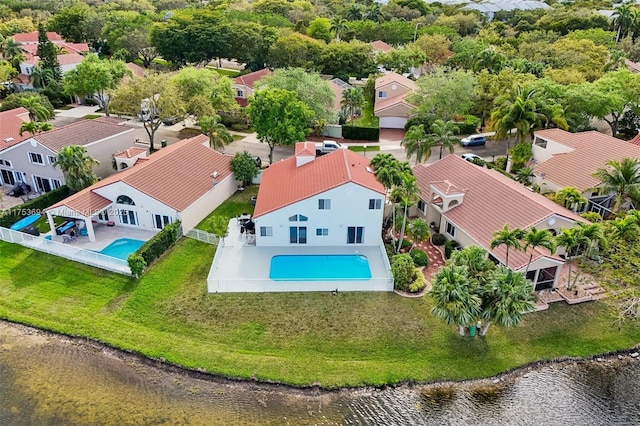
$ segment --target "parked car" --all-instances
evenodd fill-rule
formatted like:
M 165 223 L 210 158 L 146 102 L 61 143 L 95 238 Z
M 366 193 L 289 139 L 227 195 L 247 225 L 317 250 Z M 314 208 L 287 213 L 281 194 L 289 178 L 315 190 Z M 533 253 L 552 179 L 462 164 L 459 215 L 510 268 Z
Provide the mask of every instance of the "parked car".
M 330 140 L 326 140 L 321 143 L 316 143 L 315 146 L 316 151 L 316 155 L 320 156 L 340 149 L 344 149 L 345 147 L 335 141 Z
M 173 125 L 179 122 L 181 120 L 177 117 L 167 117 L 162 120 L 162 121 L 164 125 L 169 126 Z
M 486 144 L 486 137 L 483 135 L 471 135 L 460 140 L 463 147 L 472 146 L 481 146 Z
M 461 155 L 462 158 L 467 161 L 472 162 L 476 164 L 484 164 L 485 160 L 481 157 L 475 154 L 471 153 L 466 153 Z

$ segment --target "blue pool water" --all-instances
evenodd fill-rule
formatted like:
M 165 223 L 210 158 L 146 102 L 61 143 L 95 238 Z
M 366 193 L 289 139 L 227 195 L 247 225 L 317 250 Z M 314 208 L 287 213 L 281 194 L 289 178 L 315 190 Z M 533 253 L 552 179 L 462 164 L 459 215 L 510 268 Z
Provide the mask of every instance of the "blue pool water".
M 367 257 L 362 255 L 279 255 L 271 257 L 270 273 L 269 277 L 274 280 L 279 281 L 302 281 L 339 280 L 347 280 L 370 279 L 371 273 Z
M 126 260 L 130 254 L 138 250 L 146 241 L 137 240 L 126 238 L 122 238 L 114 241 L 106 247 L 99 252 L 108 256 Z

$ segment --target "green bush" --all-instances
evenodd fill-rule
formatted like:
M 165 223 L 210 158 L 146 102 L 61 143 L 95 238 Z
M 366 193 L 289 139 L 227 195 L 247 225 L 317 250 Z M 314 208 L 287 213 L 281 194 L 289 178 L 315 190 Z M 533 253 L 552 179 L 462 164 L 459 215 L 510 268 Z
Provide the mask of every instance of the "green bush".
M 407 291 L 416 278 L 416 269 L 410 255 L 406 254 L 392 256 L 391 263 L 391 269 L 394 279 L 394 288 L 403 291 Z
M 432 244 L 436 246 L 441 246 L 445 244 L 447 240 L 446 241 L 446 237 L 443 234 L 437 233 L 433 235 L 432 234 L 431 240 Z
M 428 115 L 414 115 L 408 119 L 405 125 L 405 130 L 407 130 L 414 125 L 418 125 L 422 124 L 425 130 L 430 129 L 435 120 L 434 116 Z
M 395 249 L 392 244 L 387 244 L 389 243 L 385 244 L 385 250 L 388 258 L 390 259 L 394 256 L 396 255 Z
M 247 130 L 250 126 L 250 121 L 248 115 L 242 110 L 238 110 L 240 111 L 228 112 L 219 111 L 220 121 L 225 127 L 230 128 L 237 130 Z
M 506 169 L 507 161 L 506 157 L 499 157 L 495 159 L 494 163 L 494 167 L 499 170 L 505 171 Z
M 455 124 L 458 128 L 458 132 L 455 134 L 462 135 L 474 134 L 476 133 L 481 120 L 477 117 L 472 115 L 466 115 L 464 122 L 456 122 Z
M 52 191 L 46 193 L 34 199 L 8 210 L 2 212 L 0 216 L 0 226 L 5 227 L 9 227 L 19 220 L 32 214 L 42 213 L 43 210 L 60 201 L 66 198 L 70 195 L 70 191 L 67 186 L 63 186 Z
M 429 259 L 427 254 L 422 250 L 418 249 L 414 249 L 409 253 L 412 258 L 415 265 L 415 266 L 424 267 L 428 266 L 429 263 Z
M 144 259 L 140 254 L 136 253 L 131 253 L 128 257 L 127 261 L 130 268 L 131 272 L 134 277 L 139 278 L 142 274 L 146 268 L 147 264 Z
M 138 249 L 135 254 L 140 255 L 147 266 L 159 257 L 172 246 L 174 245 L 181 236 L 181 222 L 178 221 L 166 226 L 157 234 Z
M 342 126 L 342 137 L 346 139 L 359 140 L 365 140 L 378 141 L 380 134 L 380 128 L 372 128 L 352 126 Z
M 404 239 L 403 240 L 401 244 L 401 249 L 404 249 L 409 247 L 413 244 L 408 240 Z
M 425 287 L 426 283 L 426 279 L 423 273 L 420 269 L 416 268 L 415 269 L 415 278 L 413 282 L 409 285 L 408 290 L 411 293 L 416 293 L 420 291 Z
M 450 240 L 445 243 L 445 259 L 449 259 L 450 258 L 453 251 L 454 250 L 459 246 L 458 242 L 454 240 Z

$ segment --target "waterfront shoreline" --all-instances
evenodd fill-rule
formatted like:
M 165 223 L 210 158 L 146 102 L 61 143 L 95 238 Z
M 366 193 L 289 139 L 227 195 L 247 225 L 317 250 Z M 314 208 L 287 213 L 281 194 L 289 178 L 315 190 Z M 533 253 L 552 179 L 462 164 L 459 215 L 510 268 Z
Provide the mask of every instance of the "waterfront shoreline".
M 301 385 L 289 384 L 285 382 L 266 381 L 252 378 L 230 377 L 215 373 L 188 368 L 159 359 L 151 358 L 134 351 L 125 350 L 95 339 L 79 336 L 73 336 L 0 318 L 0 331 L 10 329 L 14 331 L 14 337 L 24 337 L 30 336 L 45 337 L 45 341 L 40 340 L 38 344 L 74 344 L 89 350 L 96 350 L 122 361 L 133 361 L 147 367 L 155 368 L 165 373 L 182 375 L 190 378 L 207 381 L 223 385 L 239 385 L 251 390 L 262 390 L 286 392 L 309 396 L 318 396 L 349 391 L 369 391 L 373 392 L 388 389 L 395 389 L 455 385 L 459 386 L 472 384 L 487 385 L 496 385 L 514 380 L 520 377 L 526 377 L 526 373 L 550 366 L 559 366 L 590 362 L 604 363 L 612 361 L 640 362 L 640 357 L 631 357 L 632 353 L 640 351 L 640 343 L 632 348 L 591 355 L 586 357 L 560 357 L 552 359 L 535 361 L 509 369 L 492 376 L 483 378 L 451 379 L 428 381 L 411 381 L 407 380 L 378 386 L 369 385 L 355 386 L 346 386 L 334 388 L 325 387 L 320 384 Z M 0 333 L 0 345 L 2 340 Z

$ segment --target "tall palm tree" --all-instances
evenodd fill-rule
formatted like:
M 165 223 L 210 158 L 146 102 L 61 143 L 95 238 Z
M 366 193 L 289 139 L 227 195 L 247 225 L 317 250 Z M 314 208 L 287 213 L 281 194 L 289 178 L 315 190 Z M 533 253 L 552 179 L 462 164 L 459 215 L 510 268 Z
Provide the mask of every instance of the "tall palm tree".
M 348 22 L 347 20 L 342 17 L 338 15 L 337 15 L 331 20 L 330 25 L 330 31 L 334 31 L 336 34 L 336 41 L 339 42 L 340 40 L 340 32 L 345 31 L 349 29 Z
M 346 109 L 349 113 L 350 120 L 353 120 L 356 110 L 361 107 L 364 102 L 364 95 L 362 89 L 358 87 L 352 87 L 347 89 L 343 93 L 343 98 L 341 102 L 341 106 Z
M 391 191 L 396 185 L 400 185 L 402 181 L 402 174 L 411 170 L 405 163 L 399 162 L 392 154 L 386 153 L 379 153 L 369 162 L 374 169 L 375 178 L 384 186 L 387 197 L 387 201 L 391 199 L 390 195 Z M 395 207 L 391 209 L 392 221 L 392 229 L 395 229 L 395 216 L 396 210 Z M 392 232 L 392 238 L 395 247 L 395 237 Z
M 400 251 L 404 237 L 409 208 L 417 202 L 420 190 L 417 184 L 417 179 L 412 172 L 405 172 L 401 174 L 402 180 L 400 185 L 396 186 L 392 192 L 392 197 L 398 200 L 403 208 L 403 220 L 398 245 L 396 252 Z
M 510 248 L 519 249 L 522 247 L 520 241 L 524 234 L 524 230 L 517 228 L 512 229 L 514 230 L 509 230 L 508 226 L 506 223 L 501 230 L 494 232 L 493 237 L 490 243 L 490 247 L 492 250 L 499 246 L 504 245 L 506 248 L 506 256 L 505 263 L 508 268 L 509 266 L 509 252 Z
M 586 223 L 578 222 L 578 226 L 581 230 L 582 234 L 589 240 L 589 243 L 585 250 L 586 258 L 592 258 L 595 256 L 599 255 L 600 249 L 606 247 L 607 243 L 601 224 L 597 223 Z M 637 222 L 635 217 L 632 219 Z M 633 217 L 632 215 L 627 217 Z
M 475 321 L 481 313 L 481 300 L 479 296 L 475 294 L 473 286 L 467 276 L 467 270 L 465 266 L 451 265 L 446 265 L 437 272 L 434 278 L 432 289 L 429 293 L 430 297 L 434 300 L 434 306 L 431 313 L 437 318 L 444 320 L 447 324 L 458 326 L 460 336 L 465 334 L 465 328 Z
M 408 159 L 415 155 L 415 164 L 428 160 L 431 154 L 431 150 L 438 145 L 438 142 L 433 138 L 426 134 L 423 123 L 419 125 L 414 125 L 410 127 L 401 143 L 404 148 Z
M 52 70 L 48 68 L 42 68 L 39 64 L 33 68 L 31 75 L 28 77 L 35 88 L 43 89 L 47 87 L 51 83 L 55 81 L 55 76 Z
M 53 117 L 52 116 L 51 112 L 43 105 L 41 99 L 37 96 L 27 96 L 29 97 L 22 98 L 21 102 L 24 108 L 28 110 L 31 121 L 46 121 Z
M 619 212 L 628 202 L 640 200 L 640 164 L 637 159 L 625 158 L 620 161 L 611 160 L 606 163 L 607 168 L 600 168 L 592 175 L 602 181 L 602 186 L 606 192 L 615 192 L 614 203 L 612 209 L 615 212 Z
M 19 130 L 19 135 L 22 136 L 25 132 L 33 135 L 41 133 L 45 131 L 53 130 L 53 126 L 49 123 L 45 122 L 40 122 L 30 121 L 28 122 L 24 122 L 21 126 Z
M 369 20 L 380 23 L 384 22 L 384 16 L 381 7 L 380 3 L 372 3 L 367 9 L 364 14 L 363 19 Z
M 506 267 L 499 266 L 488 283 L 482 290 L 483 309 L 482 316 L 486 321 L 479 333 L 483 337 L 488 329 L 493 322 L 505 327 L 512 327 L 518 325 L 522 317 L 522 313 L 532 311 L 534 308 L 533 283 L 525 278 L 522 273 L 515 272 Z
M 454 153 L 454 144 L 460 144 L 460 140 L 453 135 L 460 130 L 453 121 L 448 121 L 446 122 L 438 118 L 431 126 L 431 130 L 432 134 L 430 136 L 440 147 L 439 159 L 442 159 L 442 155 L 443 147 L 446 147 L 450 153 Z
M 25 52 L 20 42 L 15 41 L 15 38 L 9 37 L 4 39 L 4 41 L 2 44 L 2 57 L 8 61 L 13 63 L 13 60 L 16 56 Z
M 573 258 L 577 253 L 580 246 L 589 244 L 589 240 L 585 236 L 581 228 L 563 228 L 560 233 L 556 238 L 556 242 L 557 246 L 565 247 L 566 253 L 566 262 L 568 266 L 568 276 L 566 288 L 571 290 L 572 284 L 571 276 L 572 270 Z M 576 280 L 577 282 L 577 275 Z
M 346 12 L 345 17 L 350 21 L 354 21 L 361 20 L 363 16 L 363 9 L 361 5 L 357 4 L 352 4 Z
M 426 220 L 419 218 L 417 218 L 411 221 L 410 221 L 407 227 L 406 233 L 415 243 L 419 243 L 426 240 L 429 236 L 430 232 L 430 227 Z M 413 249 L 414 245 L 412 245 L 411 250 Z
M 495 264 L 488 259 L 486 250 L 476 245 L 471 245 L 463 248 L 462 250 L 453 252 L 451 257 L 448 263 L 455 265 L 467 267 L 467 277 L 475 283 L 477 288 L 482 288 L 490 277 L 495 269 Z
M 542 247 L 548 249 L 552 254 L 555 252 L 556 242 L 550 231 L 543 229 L 538 230 L 536 227 L 531 227 L 524 235 L 522 239 L 524 243 L 523 250 L 526 252 L 530 247 L 530 257 L 525 270 L 525 277 L 529 270 L 529 268 L 533 258 L 534 250 L 538 247 Z
M 499 105 L 491 112 L 491 117 L 494 122 L 494 128 L 496 132 L 496 138 L 503 138 L 507 135 L 509 142 L 511 129 L 516 129 L 516 142 L 523 142 L 533 129 L 541 126 L 542 121 L 546 122 L 546 118 L 542 113 L 538 111 L 538 105 L 536 101 L 537 92 L 532 89 L 526 89 L 518 86 L 513 94 L 509 92 L 495 101 Z
M 203 133 L 209 137 L 210 148 L 214 149 L 224 151 L 224 146 L 232 142 L 233 141 L 233 137 L 222 123 L 219 122 L 220 117 L 216 115 L 214 116 L 205 116 L 200 119 L 198 123 Z
M 73 145 L 63 147 L 56 156 L 53 166 L 61 169 L 65 175 L 66 184 L 71 190 L 78 191 L 91 185 L 97 181 L 97 177 L 93 171 L 93 166 L 100 163 L 91 157 L 87 152 L 86 148 L 82 146 Z
M 617 32 L 616 38 L 616 42 L 620 41 L 620 40 L 628 31 L 632 24 L 632 18 L 633 2 L 626 2 L 617 7 L 615 11 L 612 15 L 614 22 L 614 27 Z

